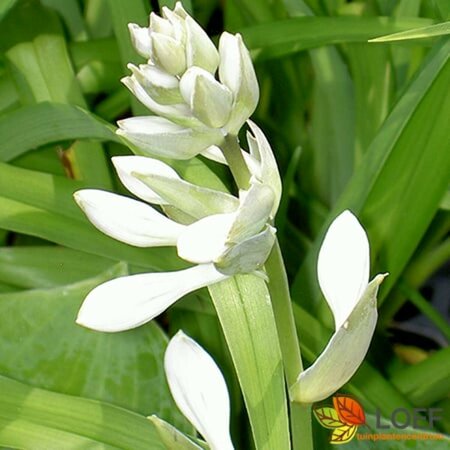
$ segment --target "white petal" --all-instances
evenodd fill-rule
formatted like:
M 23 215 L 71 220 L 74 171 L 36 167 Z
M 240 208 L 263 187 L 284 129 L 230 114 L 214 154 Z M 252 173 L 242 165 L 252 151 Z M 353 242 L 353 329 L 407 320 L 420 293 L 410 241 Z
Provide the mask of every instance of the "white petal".
M 86 189 L 75 192 L 74 196 L 76 201 L 93 225 L 101 231 L 111 237 L 125 243 L 139 247 L 147 247 L 175 245 L 179 236 L 185 227 L 169 219 L 144 203 L 120 195 L 100 190 Z
M 357 305 L 348 318 L 345 325 L 336 330 L 325 349 L 311 366 L 300 374 L 296 383 L 291 388 L 292 398 L 301 403 L 311 403 L 323 400 L 338 390 L 351 379 L 363 361 L 369 348 L 372 337 L 375 330 L 377 319 L 377 294 L 379 286 L 387 274 L 383 274 L 374 278 L 365 291 Z
M 180 90 L 183 97 L 191 108 L 195 116 L 205 124 L 214 128 L 220 128 L 226 123 L 230 115 L 233 98 L 230 90 L 224 85 L 220 83 L 207 71 L 198 67 L 190 67 L 182 77 L 180 83 Z
M 134 117 L 119 121 L 118 124 L 120 128 L 116 133 L 125 137 L 143 153 L 153 156 L 177 159 L 190 159 L 197 155 L 210 146 L 220 144 L 223 140 L 223 135 L 220 131 L 207 128 L 194 130 L 190 128 L 180 126 L 160 117 L 147 116 L 143 117 Z
M 205 263 L 212 262 L 219 258 L 226 249 L 227 251 L 226 240 L 230 229 L 236 216 L 234 212 L 227 214 L 219 214 L 208 216 L 195 222 L 191 225 L 188 225 L 178 239 L 177 246 L 178 255 L 185 260 L 195 263 Z
M 151 37 L 152 47 L 152 57 L 154 62 L 172 75 L 179 75 L 186 70 L 186 58 L 184 49 L 178 40 L 164 34 L 158 33 L 152 33 Z
M 171 23 L 166 19 L 162 18 L 153 12 L 151 13 L 150 14 L 150 29 L 152 33 L 158 33 L 165 34 L 165 35 L 173 37 L 174 33 L 173 32 L 173 27 Z
M 213 145 L 201 152 L 201 155 L 210 160 L 223 164 L 227 164 L 225 157 L 224 157 L 222 152 L 219 147 Z
M 152 158 L 140 156 L 119 156 L 111 158 L 119 177 L 124 186 L 131 192 L 138 197 L 147 202 L 155 204 L 168 204 L 160 196 L 144 183 L 131 174 L 134 172 L 147 173 L 157 173 L 166 177 L 176 179 L 180 178 L 174 169 L 161 161 Z
M 131 23 L 128 26 L 131 38 L 132 43 L 137 52 L 142 56 L 148 59 L 151 57 L 151 41 L 148 28 L 138 26 L 137 24 Z
M 233 445 L 231 441 L 229 430 L 230 414 L 230 402 L 226 383 L 220 370 L 209 354 L 194 341 L 180 331 L 170 341 L 165 354 L 165 370 L 170 390 L 180 410 L 199 432 L 210 446 L 211 450 L 233 450 Z
M 184 110 L 181 106 L 184 102 L 179 91 L 179 82 L 177 78 L 167 73 L 154 65 L 146 64 L 142 64 L 138 67 L 132 64 L 128 64 L 127 67 L 132 71 L 134 78 L 141 86 L 151 99 L 150 102 L 155 102 L 158 108 L 163 108 L 163 105 L 178 105 L 174 107 L 177 112 Z M 145 96 L 142 100 L 149 101 Z M 130 85 L 130 89 L 135 89 L 134 87 Z M 127 83 L 130 81 L 123 80 Z M 154 107 L 153 103 L 150 104 Z
M 336 329 L 340 328 L 345 322 L 367 287 L 369 279 L 369 269 L 370 263 L 369 244 L 367 235 L 355 216 L 349 211 L 345 211 L 335 219 L 328 229 L 318 256 L 318 280 L 323 293 L 333 313 Z
M 236 213 L 234 222 L 227 238 L 227 242 L 231 244 L 236 244 L 260 232 L 268 222 L 274 200 L 274 195 L 273 190 L 268 186 L 258 182 L 251 184 L 249 191 L 240 191 L 240 205 Z
M 223 280 L 228 278 L 216 270 L 213 265 L 199 265 L 184 270 L 172 272 L 140 274 L 118 278 L 99 285 L 88 294 L 78 314 L 77 323 L 88 328 L 99 331 L 110 332 L 123 331 L 137 327 L 153 319 L 164 311 L 179 299 L 188 293 L 200 288 Z
M 194 219 L 200 219 L 210 215 L 235 212 L 239 206 L 239 200 L 231 195 L 220 191 L 203 187 L 187 182 L 180 178 L 168 177 L 156 171 L 137 169 L 131 175 L 140 180 L 159 195 L 173 207 Z
M 219 70 L 220 80 L 224 84 L 231 90 L 234 95 L 234 103 L 231 116 L 229 121 L 225 127 L 230 133 L 237 134 L 242 126 L 255 110 L 259 99 L 259 88 L 256 76 L 250 55 L 243 42 L 242 37 L 238 34 L 234 36 L 228 33 L 223 33 L 220 38 L 219 47 L 220 61 Z
M 186 61 L 188 67 L 196 66 L 204 69 L 211 73 L 215 72 L 219 64 L 219 54 L 215 46 L 207 34 L 197 22 L 189 16 L 187 16 L 185 21 L 186 33 Z
M 193 117 L 189 107 L 184 104 L 164 105 L 156 102 L 138 81 L 135 75 L 122 78 L 121 81 L 133 94 L 141 103 L 156 114 L 169 119 L 175 120 L 186 125 L 190 125 L 201 124 Z
M 252 174 L 259 178 L 261 183 L 265 184 L 271 187 L 275 195 L 271 216 L 274 217 L 278 209 L 282 193 L 282 184 L 275 157 L 268 141 L 261 129 L 256 124 L 250 120 L 248 120 L 248 124 L 254 136 L 254 137 L 248 134 L 247 137 L 251 153 L 251 157 L 246 159 L 247 164 Z M 255 162 L 255 158 L 260 163 L 259 168 Z
M 220 80 L 235 94 L 237 94 L 241 86 L 243 74 L 242 69 L 242 63 L 240 55 L 239 43 L 236 36 L 226 32 L 225 32 L 220 36 L 219 49 L 220 59 L 219 74 Z

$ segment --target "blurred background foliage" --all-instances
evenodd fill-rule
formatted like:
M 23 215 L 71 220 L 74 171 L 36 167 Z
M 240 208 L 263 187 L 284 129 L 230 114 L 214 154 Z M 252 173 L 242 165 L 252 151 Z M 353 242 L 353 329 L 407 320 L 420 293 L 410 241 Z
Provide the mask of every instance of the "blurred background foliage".
M 166 386 L 161 360 L 168 337 L 181 328 L 211 352 L 226 374 L 233 401 L 233 435 L 240 448 L 251 448 L 248 424 L 234 371 L 216 315 L 205 291 L 188 297 L 157 321 L 138 329 L 113 335 L 92 332 L 74 325 L 77 308 L 88 291 L 103 280 L 129 273 L 180 268 L 180 263 L 171 249 L 136 249 L 103 236 L 87 222 L 72 200 L 72 193 L 81 187 L 97 187 L 124 193 L 109 162 L 110 156 L 131 153 L 114 134 L 116 119 L 148 113 L 120 83 L 128 62 L 140 62 L 129 41 L 127 22 L 147 25 L 149 12 L 175 2 L 136 0 L 1 0 L 0 9 L 0 446 L 31 449 L 91 448 L 164 449 L 155 432 L 142 415 L 157 414 L 189 434 L 192 430 L 175 408 Z M 303 356 L 308 364 L 318 355 L 331 334 L 331 317 L 319 292 L 315 272 L 318 248 L 329 223 L 343 208 L 351 208 L 368 231 L 372 252 L 372 274 L 389 271 L 390 275 L 381 290 L 379 326 L 367 359 L 344 390 L 355 394 L 370 414 L 378 407 L 387 418 L 395 407 L 436 407 L 445 410 L 434 431 L 450 432 L 449 269 L 450 241 L 450 144 L 449 135 L 450 91 L 449 36 L 420 38 L 384 43 L 367 43 L 368 39 L 449 21 L 449 0 L 187 0 L 183 4 L 215 38 L 224 30 L 241 33 L 254 58 L 262 95 L 254 120 L 264 129 L 274 149 L 284 181 L 283 202 L 276 222 L 289 277 Z M 192 165 L 176 165 L 186 175 L 207 186 L 219 182 L 215 174 L 231 187 L 223 169 L 204 160 Z M 317 449 L 327 449 L 327 431 L 315 428 Z M 445 443 L 424 442 L 420 448 L 447 448 Z M 355 442 L 348 448 L 372 448 L 370 442 Z M 407 444 L 390 442 L 388 449 L 406 448 Z

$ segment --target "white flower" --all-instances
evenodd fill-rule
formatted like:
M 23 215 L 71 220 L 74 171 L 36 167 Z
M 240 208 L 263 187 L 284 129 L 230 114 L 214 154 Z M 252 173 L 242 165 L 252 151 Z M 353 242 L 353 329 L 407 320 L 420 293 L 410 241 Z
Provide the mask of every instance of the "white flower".
M 239 197 L 194 185 L 185 181 L 170 167 L 163 162 L 140 156 L 113 157 L 113 162 L 124 185 L 143 200 L 160 205 L 173 206 L 192 219 L 190 224 L 182 224 L 165 216 L 148 204 L 116 194 L 94 189 L 85 189 L 75 193 L 75 199 L 90 221 L 101 231 L 111 237 L 127 244 L 141 247 L 176 246 L 179 257 L 196 265 L 187 269 L 173 272 L 141 274 L 123 277 L 103 283 L 88 294 L 79 312 L 77 323 L 99 331 L 114 332 L 136 327 L 154 318 L 183 296 L 192 291 L 224 280 L 237 273 L 259 272 L 268 256 L 275 240 L 275 230 L 271 225 L 273 207 L 276 197 L 271 187 L 254 179 L 248 191 L 241 191 Z
M 386 275 L 377 275 L 369 284 L 370 251 L 367 235 L 355 216 L 349 211 L 345 211 L 333 221 L 329 228 L 319 253 L 318 264 L 318 277 L 320 286 L 334 317 L 336 331 L 323 351 L 311 367 L 301 373 L 296 383 L 291 388 L 291 396 L 296 401 L 304 403 L 316 402 L 324 399 L 336 391 L 350 379 L 363 361 L 369 347 L 377 321 L 377 312 L 376 297 L 379 286 Z
M 164 363 L 168 384 L 175 402 L 184 415 L 200 433 L 208 444 L 211 450 L 234 450 L 230 435 L 230 400 L 225 380 L 219 368 L 209 354 L 193 340 L 180 331 L 171 340 L 166 350 Z
M 254 111 L 259 100 L 259 88 L 250 55 L 244 44 L 240 35 L 222 34 L 218 51 L 201 27 L 190 17 L 178 1 L 173 11 L 163 7 L 163 18 L 151 13 L 149 28 L 142 28 L 134 24 L 129 25 L 132 41 L 137 51 L 148 59 L 147 63 L 137 66 L 128 64 L 132 74 L 121 80 L 141 103 L 161 118 L 147 117 L 120 120 L 118 134 L 123 136 L 143 153 L 152 156 L 185 159 L 204 152 L 208 147 L 223 144 L 226 134 L 237 135 L 241 127 Z M 219 81 L 214 77 L 219 66 Z

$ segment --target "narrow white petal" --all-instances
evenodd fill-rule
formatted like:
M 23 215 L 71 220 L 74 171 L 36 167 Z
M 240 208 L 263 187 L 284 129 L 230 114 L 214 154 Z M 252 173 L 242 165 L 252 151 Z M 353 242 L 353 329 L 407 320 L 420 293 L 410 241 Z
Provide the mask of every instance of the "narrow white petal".
M 226 241 L 231 244 L 236 244 L 260 232 L 264 227 L 268 221 L 270 216 L 274 199 L 274 195 L 273 190 L 269 186 L 256 182 L 251 185 L 249 191 L 240 191 L 240 205 L 236 213 L 235 219 Z
M 147 174 L 156 173 L 169 178 L 178 179 L 180 178 L 176 172 L 168 165 L 158 160 L 152 158 L 140 156 L 119 156 L 111 158 L 119 177 L 124 186 L 131 192 L 138 197 L 147 202 L 155 204 L 168 204 L 160 196 L 144 183 L 131 174 L 134 172 Z
M 144 203 L 120 195 L 100 190 L 86 189 L 78 191 L 74 194 L 75 199 L 93 225 L 101 231 L 111 237 L 127 244 L 139 247 L 147 247 L 176 245 L 179 236 L 185 227 L 169 219 Z
M 203 151 L 210 146 L 220 144 L 223 140 L 223 135 L 221 131 L 208 128 L 200 128 L 194 129 L 180 126 L 160 117 L 149 116 L 145 117 L 134 117 L 122 120 L 118 122 L 120 129 L 116 132 L 127 139 L 139 149 L 145 155 L 177 159 L 190 159 Z
M 255 123 L 248 119 L 248 124 L 254 136 L 248 134 L 247 136 L 252 158 L 248 158 L 246 161 L 250 171 L 258 178 L 259 178 L 261 183 L 265 184 L 270 186 L 275 194 L 275 198 L 272 210 L 271 216 L 274 217 L 278 209 L 282 193 L 282 184 L 276 160 L 270 145 L 266 137 L 260 128 Z M 255 163 L 255 159 L 259 161 L 259 166 Z
M 169 105 L 165 104 L 161 104 L 155 101 L 138 81 L 135 75 L 128 76 L 121 79 L 122 82 L 145 107 L 157 114 L 165 118 L 175 120 L 181 123 L 192 124 L 200 123 L 193 117 L 191 112 L 187 105 L 181 104 L 173 104 Z
M 223 83 L 236 95 L 238 94 L 241 84 L 243 75 L 242 68 L 242 63 L 240 53 L 239 43 L 236 36 L 226 32 L 223 32 L 220 38 L 219 45 L 220 62 L 219 69 L 219 76 L 222 83 Z
M 223 164 L 227 164 L 226 160 L 222 152 L 219 147 L 218 147 L 214 145 L 209 147 L 202 152 L 201 153 L 202 156 L 213 161 Z
M 152 55 L 154 62 L 160 66 L 170 74 L 173 75 L 179 75 L 186 70 L 186 58 L 184 48 L 178 40 L 164 34 L 153 32 L 151 36 L 152 48 Z
M 383 274 L 374 278 L 367 288 L 356 306 L 343 326 L 336 330 L 325 349 L 311 366 L 300 374 L 296 383 L 291 388 L 292 398 L 301 403 L 311 403 L 323 400 L 338 390 L 351 379 L 363 361 L 369 348 L 376 325 L 377 319 L 377 298 L 378 288 L 387 274 Z
M 165 370 L 170 390 L 180 410 L 199 432 L 210 446 L 211 450 L 233 450 L 233 445 L 231 441 L 229 430 L 230 414 L 230 400 L 225 380 L 219 368 L 209 354 L 194 341 L 180 331 L 170 341 L 165 354 Z
M 187 16 L 185 21 L 186 33 L 186 61 L 188 67 L 196 66 L 204 69 L 211 73 L 215 73 L 219 64 L 219 54 L 215 46 L 207 34 L 197 22 L 189 16 Z
M 151 41 L 148 28 L 138 26 L 137 24 L 131 23 L 128 26 L 131 38 L 132 43 L 137 52 L 142 56 L 148 59 L 151 57 Z
M 223 280 L 228 278 L 216 270 L 213 265 L 199 265 L 184 270 L 172 272 L 140 274 L 118 278 L 99 285 L 88 294 L 79 312 L 77 320 L 78 324 L 97 331 L 112 332 L 123 331 L 137 327 L 151 320 L 163 312 L 179 299 L 188 293 L 200 288 Z
M 333 313 L 336 329 L 340 328 L 345 322 L 364 292 L 368 284 L 370 263 L 369 244 L 367 235 L 355 216 L 349 211 L 344 211 L 330 225 L 319 253 L 317 270 L 319 283 L 323 293 Z
M 188 225 L 178 239 L 177 246 L 178 255 L 185 260 L 195 263 L 204 263 L 213 262 L 219 258 L 223 252 L 227 250 L 226 241 L 229 231 L 236 216 L 235 212 L 226 214 L 219 214 L 208 216 L 195 222 L 191 225 Z
M 167 35 L 173 37 L 173 27 L 171 23 L 166 19 L 159 16 L 153 12 L 151 13 L 150 14 L 150 28 L 152 33 L 159 33 Z

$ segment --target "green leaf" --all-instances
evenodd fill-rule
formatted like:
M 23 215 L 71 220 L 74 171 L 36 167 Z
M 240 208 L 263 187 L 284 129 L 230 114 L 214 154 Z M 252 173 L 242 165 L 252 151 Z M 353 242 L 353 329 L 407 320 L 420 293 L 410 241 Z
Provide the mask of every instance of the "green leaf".
M 89 112 L 76 106 L 44 102 L 34 105 L 26 106 L 16 110 L 0 118 L 0 161 L 9 161 L 28 151 L 47 144 L 68 141 L 76 139 L 84 139 L 107 140 L 121 142 L 114 132 L 114 127 L 104 122 Z
M 63 450 L 69 450 L 85 448 L 100 450 L 132 449 L 137 450 L 166 450 L 152 425 L 145 417 L 110 404 L 56 393 L 29 386 L 0 375 L 0 411 L 0 445 L 9 447 L 38 450 L 47 450 L 57 448 Z
M 122 70 L 125 75 L 129 72 L 126 68 L 127 64 L 132 63 L 138 64 L 143 62 L 143 58 L 139 56 L 132 45 L 128 29 L 128 23 L 136 23 L 141 26 L 148 26 L 149 22 L 148 15 L 148 3 L 143 0 L 108 0 L 109 10 L 111 15 L 114 32 L 118 44 L 122 65 Z M 132 110 L 134 114 L 149 114 L 148 110 L 131 95 Z
M 59 21 L 53 12 L 42 7 L 38 1 L 21 2 L 8 17 L 7 31 L 9 29 L 8 37 L 11 41 L 7 47 L 6 57 L 9 69 L 16 83 L 21 101 L 26 104 L 48 101 L 73 104 L 83 107 L 87 106 L 71 64 L 67 47 Z M 76 178 L 99 182 L 106 187 L 111 187 L 111 180 L 104 153 L 99 143 L 79 143 L 72 153 L 73 163 L 72 172 Z M 29 40 L 18 31 L 25 28 L 30 35 Z
M 287 412 L 287 401 L 280 348 L 268 291 L 264 281 L 253 275 L 238 275 L 227 280 L 209 287 L 210 291 L 234 364 L 243 394 L 249 416 L 256 448 L 258 450 L 277 450 L 289 448 L 289 428 Z
M 154 322 L 134 330 L 118 334 L 98 333 L 81 327 L 75 323 L 78 309 L 89 291 L 106 280 L 127 274 L 126 265 L 120 264 L 101 275 L 78 283 L 54 288 L 0 295 L 0 346 L 2 353 L 0 364 L 0 373 L 14 379 L 57 392 L 105 401 L 145 414 L 154 413 L 172 422 L 176 419 L 179 423 L 181 416 L 174 405 L 166 384 L 163 363 L 163 355 L 167 342 L 165 335 Z
M 388 35 L 369 40 L 369 42 L 387 42 L 407 40 L 416 39 L 420 39 L 433 37 L 437 37 L 450 34 L 450 21 L 425 27 L 418 28 Z
M 392 375 L 391 380 L 394 386 L 406 393 L 413 404 L 419 407 L 425 407 L 430 406 L 438 400 L 446 398 L 450 389 L 450 346 L 437 351 L 421 362 L 398 370 Z
M 112 266 L 114 262 L 109 259 L 57 246 L 17 246 L 13 247 L 0 247 L 0 282 L 10 284 L 22 289 L 48 288 L 70 284 L 92 277 Z
M 18 0 L 4 0 L 0 6 L 0 20 L 4 19 L 3 18 L 14 5 L 17 1 Z
M 365 42 L 379 35 L 403 31 L 415 27 L 430 25 L 431 20 L 420 18 L 403 18 L 395 19 L 384 17 L 309 17 L 296 17 L 278 21 L 259 24 L 240 30 L 247 45 L 254 50 L 259 50 L 256 54 L 258 59 L 265 59 L 282 56 L 307 49 L 333 44 L 349 42 Z
M 379 440 L 375 442 L 369 439 L 367 440 L 355 438 L 345 444 L 345 449 L 354 450 L 372 450 L 379 447 L 382 450 L 403 450 L 411 448 L 420 448 L 420 450 L 445 450 L 448 448 L 450 441 L 449 437 L 431 430 L 425 429 L 417 429 L 410 426 L 400 429 L 393 426 L 389 420 L 381 418 L 381 422 L 385 428 L 381 429 L 377 428 L 377 417 L 368 413 L 366 416 L 367 422 L 365 428 L 358 428 L 358 433 L 363 436 L 367 433 L 371 434 L 402 435 L 409 435 L 404 438 L 411 437 L 410 439 L 404 439 L 398 438 L 387 441 Z M 420 439 L 421 435 L 429 435 L 429 437 L 424 439 Z M 421 426 L 425 428 L 425 422 L 420 421 Z
M 190 439 L 177 430 L 177 429 L 170 424 L 154 415 L 147 417 L 153 424 L 156 429 L 161 440 L 164 444 L 167 450 L 200 450 L 203 448 L 196 444 Z

